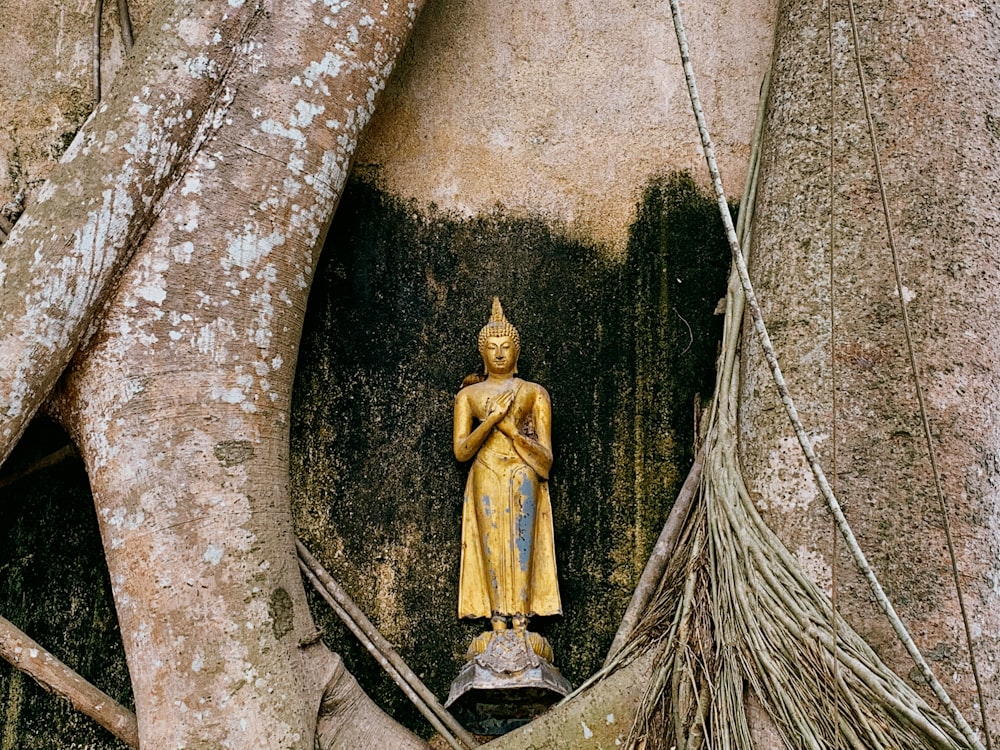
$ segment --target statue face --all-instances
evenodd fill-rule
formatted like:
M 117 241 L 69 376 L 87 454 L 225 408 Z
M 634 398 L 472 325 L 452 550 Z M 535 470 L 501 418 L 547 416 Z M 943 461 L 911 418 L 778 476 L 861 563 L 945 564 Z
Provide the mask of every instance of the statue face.
M 513 341 L 509 336 L 491 336 L 487 338 L 485 347 L 482 352 L 485 365 L 488 372 L 497 375 L 508 375 L 514 372 L 516 366 L 518 353 Z

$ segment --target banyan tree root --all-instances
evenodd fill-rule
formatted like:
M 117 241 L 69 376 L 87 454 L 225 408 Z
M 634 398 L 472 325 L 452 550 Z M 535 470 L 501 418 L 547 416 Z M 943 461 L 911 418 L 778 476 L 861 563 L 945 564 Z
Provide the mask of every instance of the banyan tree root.
M 654 598 L 622 653 L 622 660 L 658 642 L 662 644 L 655 674 L 639 710 L 627 746 L 647 750 L 710 747 L 717 750 L 754 747 L 754 727 L 748 717 L 750 704 L 759 705 L 786 747 L 839 748 L 959 749 L 975 747 L 951 720 L 929 706 L 907 683 L 892 672 L 865 642 L 834 611 L 830 600 L 810 579 L 761 518 L 750 497 L 739 466 L 735 432 L 739 325 L 743 303 L 738 285 L 731 282 L 716 391 L 706 442 L 706 455 L 699 496 Z

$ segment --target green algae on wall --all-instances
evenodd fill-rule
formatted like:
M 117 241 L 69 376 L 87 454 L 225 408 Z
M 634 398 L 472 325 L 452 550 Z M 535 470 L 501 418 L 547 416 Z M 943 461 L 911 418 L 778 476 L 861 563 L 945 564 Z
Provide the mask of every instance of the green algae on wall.
M 0 488 L 0 614 L 15 624 L 54 655 L 124 705 L 132 707 L 131 690 L 104 555 L 86 475 L 81 461 L 75 456 Z M 124 750 L 126 746 L 63 699 L 44 691 L 34 680 L 0 660 L 0 750 Z M 46 419 L 35 420 L 0 473 L 0 481 L 19 472 L 67 443 L 66 434 Z
M 599 667 L 634 585 L 691 459 L 696 394 L 710 394 L 721 318 L 712 314 L 725 289 L 728 253 L 713 201 L 698 192 L 689 176 L 677 174 L 652 181 L 646 188 L 624 259 L 611 260 L 601 249 L 575 241 L 540 217 L 509 216 L 502 210 L 468 219 L 396 199 L 359 178 L 350 181 L 334 220 L 312 290 L 297 375 L 292 431 L 293 495 L 300 534 L 438 696 L 444 698 L 472 638 L 486 622 L 458 622 L 456 614 L 461 502 L 466 469 L 451 454 L 451 405 L 464 376 L 482 368 L 475 341 L 496 294 L 521 335 L 520 376 L 543 384 L 552 396 L 554 460 L 551 487 L 564 616 L 531 621 L 555 645 L 557 666 L 576 684 Z M 422 732 L 424 724 L 370 657 L 317 600 L 317 615 L 329 641 L 371 694 L 398 719 Z

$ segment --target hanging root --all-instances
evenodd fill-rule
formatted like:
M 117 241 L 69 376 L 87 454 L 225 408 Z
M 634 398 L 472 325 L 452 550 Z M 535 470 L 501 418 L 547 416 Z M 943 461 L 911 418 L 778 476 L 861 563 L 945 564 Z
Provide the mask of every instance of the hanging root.
M 735 432 L 739 376 L 738 350 L 745 298 L 737 268 L 730 279 L 716 387 L 705 442 L 705 460 L 697 503 L 691 512 L 655 595 L 620 654 L 622 660 L 644 649 L 657 648 L 656 674 L 639 708 L 626 747 L 645 750 L 732 750 L 774 745 L 778 741 L 788 748 L 874 750 L 884 748 L 910 750 L 971 748 L 975 746 L 951 720 L 928 706 L 912 688 L 885 666 L 868 645 L 834 613 L 829 598 L 816 587 L 758 514 L 743 480 Z M 747 247 L 757 177 L 761 107 L 737 234 Z M 763 715 L 778 738 L 760 739 L 760 721 L 749 714 Z
M 786 747 L 839 748 L 957 749 L 971 747 L 959 731 L 881 662 L 867 644 L 840 619 L 834 634 L 831 603 L 807 577 L 758 515 L 739 473 L 731 425 L 721 424 L 713 428 L 699 506 L 690 521 L 656 598 L 629 645 L 663 643 L 654 678 L 643 701 L 627 744 L 630 748 L 694 750 L 705 746 L 722 750 L 753 747 L 753 732 L 746 709 L 750 696 L 764 709 Z
M 829 599 L 812 582 L 759 516 L 746 488 L 739 463 L 735 432 L 738 383 L 739 338 L 744 308 L 750 307 L 759 337 L 768 342 L 752 293 L 740 247 L 748 247 L 764 108 L 759 111 L 739 224 L 733 228 L 697 94 L 676 0 L 670 2 L 692 103 L 734 257 L 715 392 L 707 435 L 699 501 L 689 517 L 654 598 L 614 661 L 619 662 L 644 649 L 655 649 L 658 656 L 654 676 L 637 713 L 626 746 L 634 750 L 701 750 L 741 750 L 780 743 L 789 748 L 873 750 L 982 749 L 980 743 L 944 694 L 941 702 L 950 712 L 949 718 L 932 709 L 910 686 L 885 666 L 864 640 L 835 615 Z M 769 723 L 777 738 L 759 739 L 762 723 Z M 783 383 L 775 360 L 772 368 L 779 390 Z M 789 414 L 799 430 L 789 398 Z M 804 439 L 803 448 L 808 457 L 811 446 Z M 901 638 L 906 630 L 894 621 Z
M 829 598 L 816 587 L 758 514 L 743 480 L 735 437 L 740 322 L 745 304 L 735 271 L 730 283 L 717 382 L 705 444 L 705 460 L 698 503 L 692 510 L 655 596 L 622 652 L 623 656 L 660 645 L 655 676 L 639 708 L 626 746 L 635 750 L 700 750 L 742 750 L 754 747 L 755 729 L 748 717 L 748 707 L 757 703 L 786 747 L 822 750 L 830 748 L 917 750 L 974 747 L 952 722 L 932 708 L 878 658 L 869 646 L 834 613 Z M 752 196 L 745 196 L 744 206 L 752 207 Z
M 730 282 L 716 390 L 705 442 L 705 461 L 697 503 L 692 510 L 656 594 L 621 653 L 623 659 L 646 648 L 659 648 L 655 676 L 640 706 L 626 746 L 635 750 L 700 750 L 742 750 L 754 747 L 757 729 L 748 718 L 748 707 L 758 705 L 785 747 L 824 750 L 830 748 L 915 750 L 973 748 L 952 721 L 929 707 L 912 688 L 885 666 L 864 640 L 834 615 L 830 600 L 812 582 L 758 514 L 744 482 L 739 462 L 735 432 L 738 383 L 738 347 L 744 298 L 734 274 Z

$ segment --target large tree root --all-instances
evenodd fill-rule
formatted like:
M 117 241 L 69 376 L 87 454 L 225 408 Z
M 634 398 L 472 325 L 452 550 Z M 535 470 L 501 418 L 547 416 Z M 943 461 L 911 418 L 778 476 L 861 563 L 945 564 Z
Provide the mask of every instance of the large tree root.
M 426 750 L 427 744 L 404 728 L 378 708 L 362 689 L 355 678 L 345 668 L 339 656 L 330 653 L 332 670 L 323 693 L 319 708 L 316 735 L 316 749 L 323 750 L 382 750 L 389 748 L 396 750 Z

